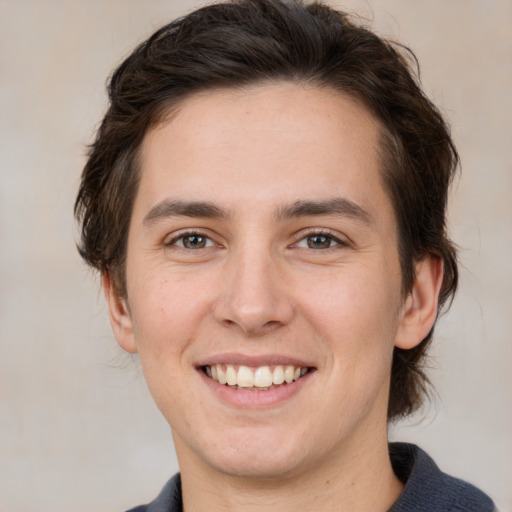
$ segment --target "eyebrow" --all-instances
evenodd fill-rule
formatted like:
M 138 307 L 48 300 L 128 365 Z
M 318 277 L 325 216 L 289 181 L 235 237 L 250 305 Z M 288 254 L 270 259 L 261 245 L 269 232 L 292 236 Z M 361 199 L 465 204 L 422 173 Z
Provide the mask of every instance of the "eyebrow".
M 331 199 L 315 201 L 313 200 L 299 200 L 289 205 L 286 205 L 278 209 L 276 217 L 282 219 L 296 218 L 310 216 L 319 216 L 328 215 L 352 218 L 369 225 L 373 223 L 373 219 L 369 212 L 357 204 L 345 198 L 331 198 Z
M 166 218 L 178 217 L 209 218 L 215 218 L 226 219 L 230 217 L 229 212 L 210 202 L 206 201 L 163 200 L 152 208 L 143 219 L 143 226 L 148 226 Z
M 332 198 L 325 200 L 298 200 L 290 204 L 279 207 L 274 214 L 277 221 L 287 219 L 314 216 L 331 215 L 351 218 L 369 224 L 374 222 L 369 212 L 357 204 L 345 198 Z M 146 227 L 161 220 L 174 217 L 208 218 L 213 219 L 227 219 L 231 217 L 230 212 L 209 201 L 194 201 L 172 200 L 166 199 L 154 206 L 143 219 L 143 226 Z

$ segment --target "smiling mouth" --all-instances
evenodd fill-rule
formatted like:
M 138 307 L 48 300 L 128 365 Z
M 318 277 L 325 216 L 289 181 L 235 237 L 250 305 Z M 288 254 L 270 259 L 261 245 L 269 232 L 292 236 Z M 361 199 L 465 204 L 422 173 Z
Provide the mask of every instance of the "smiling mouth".
M 300 379 L 312 370 L 308 367 L 289 365 L 260 366 L 254 368 L 243 365 L 215 364 L 201 367 L 204 373 L 213 380 L 222 384 L 238 390 L 251 391 L 266 391 L 280 386 L 289 384 Z

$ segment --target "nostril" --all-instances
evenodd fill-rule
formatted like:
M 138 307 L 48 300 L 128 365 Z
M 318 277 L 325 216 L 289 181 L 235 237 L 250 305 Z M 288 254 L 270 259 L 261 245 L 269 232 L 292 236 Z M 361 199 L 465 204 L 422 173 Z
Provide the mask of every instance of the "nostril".
M 271 320 L 264 324 L 264 327 L 276 327 L 283 324 L 282 323 L 282 322 L 275 320 Z
M 278 293 L 270 283 L 254 283 L 250 282 L 242 283 L 238 282 L 226 290 L 225 294 L 221 293 L 212 306 L 212 312 L 215 319 L 221 326 L 232 328 L 236 326 L 244 333 L 250 335 L 264 334 L 287 324 L 293 317 L 294 309 L 286 294 Z

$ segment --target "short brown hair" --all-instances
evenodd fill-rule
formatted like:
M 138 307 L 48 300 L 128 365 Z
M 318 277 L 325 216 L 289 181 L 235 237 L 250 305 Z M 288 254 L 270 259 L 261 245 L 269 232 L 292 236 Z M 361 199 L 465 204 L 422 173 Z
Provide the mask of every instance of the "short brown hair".
M 110 275 L 118 294 L 125 296 L 125 261 L 128 230 L 139 177 L 138 155 L 142 141 L 149 128 L 161 121 L 169 109 L 195 93 L 214 88 L 227 88 L 271 81 L 288 81 L 325 87 L 358 98 L 383 126 L 381 144 L 383 181 L 391 199 L 397 221 L 403 290 L 405 295 L 414 284 L 414 264 L 428 253 L 444 260 L 444 276 L 439 301 L 439 311 L 455 292 L 458 274 L 455 248 L 446 235 L 446 208 L 448 189 L 458 164 L 458 156 L 445 122 L 437 109 L 423 93 L 410 63 L 416 61 L 412 52 L 403 46 L 384 40 L 362 25 L 351 20 L 348 15 L 318 3 L 306 6 L 298 0 L 239 0 L 204 7 L 163 27 L 135 49 L 113 74 L 109 86 L 110 105 L 90 150 L 75 206 L 75 214 L 81 226 L 80 254 L 88 264 Z M 432 337 L 432 330 L 418 346 L 410 350 L 394 349 L 388 419 L 408 415 L 421 405 L 428 381 L 422 369 L 425 354 Z

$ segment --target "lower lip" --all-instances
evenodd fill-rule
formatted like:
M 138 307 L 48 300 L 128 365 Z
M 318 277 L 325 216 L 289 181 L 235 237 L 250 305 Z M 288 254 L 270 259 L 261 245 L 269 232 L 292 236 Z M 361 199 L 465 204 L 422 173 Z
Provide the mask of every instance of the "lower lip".
M 210 378 L 200 369 L 197 369 L 206 385 L 224 402 L 243 408 L 260 408 L 278 405 L 288 400 L 299 392 L 302 388 L 307 383 L 314 372 L 311 371 L 296 381 L 278 386 L 272 389 L 259 391 L 253 390 L 238 390 L 222 384 Z

